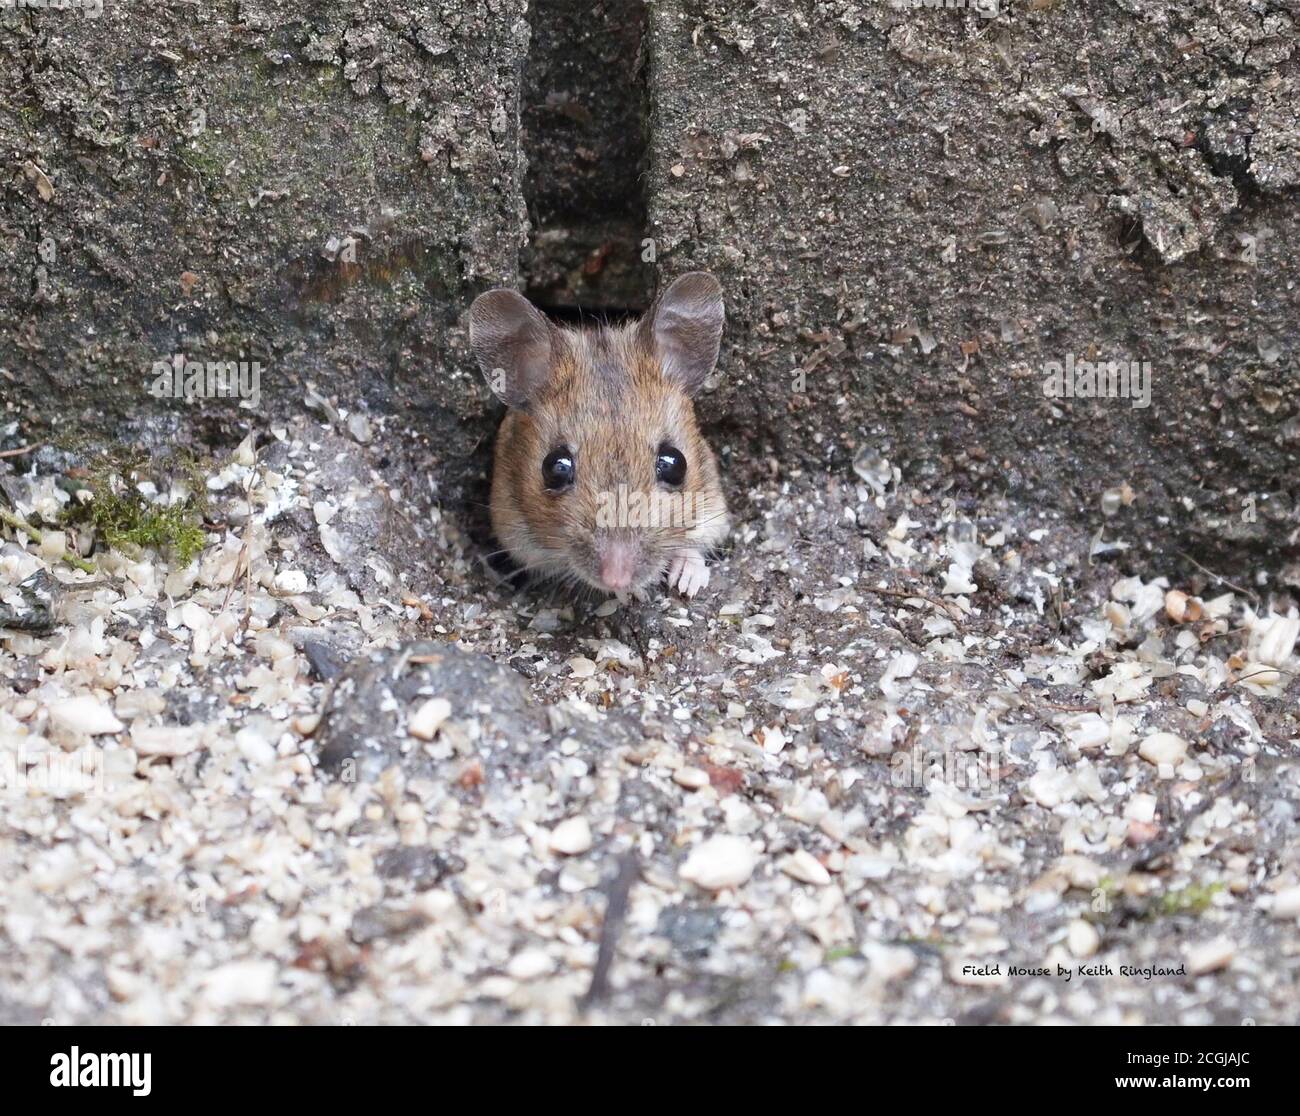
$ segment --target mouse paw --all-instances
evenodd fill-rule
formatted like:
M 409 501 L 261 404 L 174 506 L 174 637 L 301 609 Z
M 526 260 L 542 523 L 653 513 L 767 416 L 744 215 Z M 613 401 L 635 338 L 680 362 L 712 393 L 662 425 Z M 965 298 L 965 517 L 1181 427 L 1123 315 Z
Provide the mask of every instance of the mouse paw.
M 674 556 L 669 566 L 667 577 L 670 588 L 675 587 L 688 598 L 692 598 L 709 583 L 710 575 L 703 555 L 696 550 Z

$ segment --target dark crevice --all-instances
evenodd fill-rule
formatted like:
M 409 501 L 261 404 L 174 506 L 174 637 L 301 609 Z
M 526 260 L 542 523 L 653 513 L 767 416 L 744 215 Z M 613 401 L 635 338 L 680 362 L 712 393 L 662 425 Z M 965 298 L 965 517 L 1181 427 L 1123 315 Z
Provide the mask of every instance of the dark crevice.
M 646 20 L 645 3 L 624 0 L 539 0 L 530 6 L 532 41 L 524 78 L 522 140 L 529 165 L 524 193 L 533 230 L 520 262 L 529 298 L 558 317 L 573 323 L 591 316 L 613 320 L 643 311 L 649 302 L 653 281 L 652 253 L 642 242 L 648 236 L 644 187 L 648 145 L 648 96 L 643 49 Z
M 641 305 L 634 307 L 616 307 L 606 306 L 594 307 L 588 304 L 572 306 L 558 305 L 541 298 L 536 299 L 552 320 L 565 325 L 590 327 L 601 325 L 620 325 L 641 315 L 645 308 Z
M 1251 168 L 1250 146 L 1253 139 L 1253 127 L 1250 120 L 1251 102 L 1234 98 L 1215 112 L 1206 115 L 1198 127 L 1194 129 L 1196 150 L 1202 155 L 1212 173 L 1219 177 L 1231 179 L 1240 199 L 1237 209 L 1258 200 L 1262 192 L 1254 178 Z

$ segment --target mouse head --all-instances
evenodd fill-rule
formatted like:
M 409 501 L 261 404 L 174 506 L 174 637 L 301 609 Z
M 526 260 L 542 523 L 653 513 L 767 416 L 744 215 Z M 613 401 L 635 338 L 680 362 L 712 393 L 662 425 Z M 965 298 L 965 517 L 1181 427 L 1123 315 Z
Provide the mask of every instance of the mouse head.
M 727 515 L 713 456 L 700 434 L 691 401 L 716 365 L 724 319 L 721 287 L 713 276 L 698 271 L 676 279 L 639 323 L 574 331 L 557 327 L 517 292 L 496 289 L 477 298 L 470 311 L 470 344 L 492 391 L 512 409 L 500 431 L 493 491 L 493 518 L 501 543 L 524 565 L 580 581 L 605 592 L 633 591 L 659 578 L 675 557 L 711 546 L 725 536 Z

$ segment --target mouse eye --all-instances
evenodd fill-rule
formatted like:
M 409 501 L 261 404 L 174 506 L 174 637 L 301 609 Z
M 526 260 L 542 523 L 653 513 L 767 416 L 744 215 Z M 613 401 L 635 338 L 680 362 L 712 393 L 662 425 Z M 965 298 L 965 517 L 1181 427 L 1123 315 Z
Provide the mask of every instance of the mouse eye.
M 687 470 L 687 464 L 685 456 L 674 447 L 665 443 L 661 444 L 657 452 L 656 463 L 656 481 L 672 486 L 679 486 L 684 482 Z
M 572 454 L 568 449 L 562 447 L 551 452 L 544 460 L 542 466 L 543 481 L 547 490 L 556 491 L 572 486 L 574 482 L 575 466 Z

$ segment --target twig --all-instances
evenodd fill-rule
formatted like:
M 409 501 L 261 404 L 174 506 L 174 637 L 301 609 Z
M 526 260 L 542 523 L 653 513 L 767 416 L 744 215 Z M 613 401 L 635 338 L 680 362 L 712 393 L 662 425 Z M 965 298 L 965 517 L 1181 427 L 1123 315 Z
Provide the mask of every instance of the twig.
M 630 891 L 639 871 L 639 858 L 635 844 L 621 858 L 617 874 L 608 889 L 606 910 L 601 930 L 597 956 L 588 990 L 579 1002 L 580 1009 L 585 1012 L 609 996 L 609 976 L 626 913 Z
M 957 605 L 932 596 L 922 591 L 911 591 L 883 589 L 872 587 L 862 587 L 863 591 L 881 596 L 906 600 L 911 599 L 918 599 L 930 603 L 933 607 L 944 610 L 951 620 L 961 620 L 965 615 Z
M 21 456 L 40 448 L 45 443 L 35 443 L 8 450 L 0 451 L 0 459 Z
M 245 631 L 251 614 L 251 541 L 254 519 L 252 496 L 252 488 L 256 475 L 257 448 L 254 448 L 254 461 L 245 485 L 245 496 L 248 506 L 248 516 L 239 552 L 221 605 L 220 614 L 224 614 L 233 594 L 234 588 L 240 577 L 242 565 L 245 578 L 245 610 L 240 626 Z
M 1262 670 L 1253 671 L 1248 674 L 1242 675 L 1236 678 L 1233 683 L 1235 685 L 1253 678 L 1275 674 L 1284 675 L 1288 677 L 1295 677 L 1295 673 L 1282 668 L 1269 665 Z
M 18 515 L 0 509 L 0 520 L 15 530 L 24 533 L 33 541 L 39 545 L 43 546 L 44 536 L 39 530 L 33 527 Z M 93 574 L 98 572 L 96 567 L 88 561 L 79 557 L 74 557 L 65 549 L 61 557 L 70 565 L 85 572 Z
M 1216 581 L 1250 597 L 1258 606 L 1260 599 L 1253 591 L 1232 582 L 1204 566 L 1197 561 L 1184 551 L 1177 551 L 1179 555 L 1183 557 L 1202 572 Z

